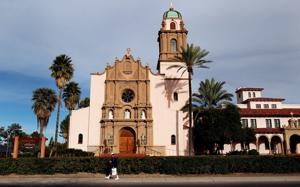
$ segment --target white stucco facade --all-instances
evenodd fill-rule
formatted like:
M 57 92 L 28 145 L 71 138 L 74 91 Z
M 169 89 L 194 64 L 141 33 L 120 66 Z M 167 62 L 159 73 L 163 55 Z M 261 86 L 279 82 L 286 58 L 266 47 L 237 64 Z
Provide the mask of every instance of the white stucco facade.
M 166 146 L 166 155 L 188 155 L 187 144 L 188 129 L 183 125 L 187 122 L 184 119 L 186 113 L 184 113 L 180 110 L 185 104 L 188 98 L 188 89 L 187 80 L 166 80 L 164 75 L 155 75 L 151 73 L 149 78 L 151 79 L 150 84 L 151 101 L 153 108 L 153 119 L 154 123 L 153 128 L 153 134 L 154 138 L 153 140 L 155 145 L 162 145 Z M 171 138 L 172 134 L 176 136 L 176 144 L 171 146 Z M 175 101 L 173 96 L 174 92 L 178 92 L 178 101 Z M 173 85 L 175 86 L 168 86 Z
M 166 155 L 188 155 L 188 130 L 185 124 L 188 118 L 184 119 L 187 114 L 180 110 L 185 104 L 188 98 L 188 83 L 186 79 L 169 79 L 165 75 L 149 72 L 150 84 L 150 100 L 152 107 L 153 129 L 153 145 L 164 147 Z M 101 126 L 100 122 L 102 114 L 101 106 L 103 105 L 105 96 L 104 94 L 105 86 L 105 80 L 106 74 L 95 73 L 91 75 L 91 80 L 90 107 L 72 111 L 72 114 L 70 120 L 70 129 L 69 148 L 81 149 L 83 150 L 97 153 L 99 151 L 101 135 Z M 171 139 L 172 135 L 175 135 L 176 139 L 175 144 L 172 144 Z M 79 142 L 78 138 L 81 133 L 83 136 L 83 141 Z M 178 94 L 177 100 L 174 100 L 174 91 Z
M 105 73 L 102 74 L 96 73 L 91 75 L 91 79 L 90 83 L 91 87 L 90 100 L 90 106 L 86 108 L 81 109 L 72 111 L 70 119 L 70 131 L 69 144 L 69 148 L 80 149 L 86 151 L 95 152 L 98 150 L 100 142 L 100 127 L 101 129 L 100 123 L 101 111 L 101 107 L 104 101 L 104 89 Z M 79 144 L 78 140 L 79 134 L 83 134 L 83 142 Z

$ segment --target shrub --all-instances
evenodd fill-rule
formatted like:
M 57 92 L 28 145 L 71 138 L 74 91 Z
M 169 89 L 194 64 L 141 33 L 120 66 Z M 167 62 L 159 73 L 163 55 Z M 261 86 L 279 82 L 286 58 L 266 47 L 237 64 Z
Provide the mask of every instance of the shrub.
M 61 157 L 93 157 L 94 155 L 94 153 L 92 152 L 86 152 L 79 149 L 61 149 L 63 150 L 58 150 L 58 156 Z
M 257 150 L 253 149 L 252 149 L 248 151 L 248 155 L 259 155 L 259 152 Z
M 119 158 L 119 164 L 118 169 L 119 173 L 133 174 L 144 173 L 179 174 L 212 174 L 241 173 L 285 173 L 300 172 L 300 157 L 276 156 L 271 156 L 233 155 L 231 156 L 205 156 L 183 157 L 155 157 L 133 158 Z M 10 159 L 0 159 L 0 174 L 5 175 L 13 173 L 20 174 L 44 174 L 65 173 L 65 174 L 81 172 L 96 173 L 105 173 L 105 167 L 110 158 L 82 157 L 68 157 L 66 158 L 48 158 L 44 159 L 30 158 L 21 158 L 16 160 Z

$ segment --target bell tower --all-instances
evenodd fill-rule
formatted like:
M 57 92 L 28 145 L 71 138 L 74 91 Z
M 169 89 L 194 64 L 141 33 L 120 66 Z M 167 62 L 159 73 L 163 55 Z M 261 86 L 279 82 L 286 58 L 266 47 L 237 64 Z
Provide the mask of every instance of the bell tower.
M 174 75 L 174 70 L 168 69 L 170 66 L 178 64 L 174 58 L 175 57 L 180 55 L 181 47 L 182 47 L 186 48 L 187 44 L 187 35 L 188 31 L 185 29 L 183 20 L 182 19 L 181 13 L 174 9 L 171 4 L 171 6 L 168 11 L 167 11 L 163 14 L 163 18 L 161 28 L 158 33 L 159 51 L 159 58 L 157 66 L 157 71 L 158 69 L 159 73 L 164 74 L 169 77 L 179 77 L 176 75 Z

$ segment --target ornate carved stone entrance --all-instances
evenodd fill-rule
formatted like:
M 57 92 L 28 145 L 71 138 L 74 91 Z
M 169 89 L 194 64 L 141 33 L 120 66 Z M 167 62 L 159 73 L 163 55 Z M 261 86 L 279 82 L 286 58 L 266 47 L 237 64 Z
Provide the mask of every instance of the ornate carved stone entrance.
M 150 81 L 149 77 L 150 69 L 148 66 L 142 66 L 140 59 L 134 60 L 128 49 L 127 52 L 121 60 L 116 59 L 114 65 L 106 67 L 105 94 L 104 102 L 102 106 L 101 127 L 100 154 L 104 153 L 104 154 L 112 152 L 117 153 L 126 153 L 131 154 L 142 153 L 146 153 L 146 151 L 140 151 L 139 147 L 153 147 L 153 130 L 152 107 L 150 101 Z
M 134 130 L 128 127 L 125 127 L 120 130 L 119 143 L 119 151 L 120 153 L 124 153 L 129 154 L 136 153 L 136 136 Z

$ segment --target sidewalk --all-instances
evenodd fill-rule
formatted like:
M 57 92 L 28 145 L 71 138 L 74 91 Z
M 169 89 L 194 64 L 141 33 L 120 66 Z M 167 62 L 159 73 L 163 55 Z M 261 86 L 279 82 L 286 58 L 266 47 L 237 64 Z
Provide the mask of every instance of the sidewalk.
M 150 174 L 128 175 L 119 175 L 120 179 L 119 181 L 105 179 L 103 174 L 77 173 L 79 174 L 66 174 L 44 175 L 13 175 L 0 176 L 0 184 L 19 184 L 30 183 L 43 184 L 66 183 L 74 183 L 97 184 L 102 184 L 113 183 L 120 184 L 133 183 L 137 184 L 144 183 L 142 184 L 165 183 L 198 183 L 211 184 L 224 183 L 259 182 L 300 182 L 300 174 L 240 174 L 218 175 L 170 175 Z

